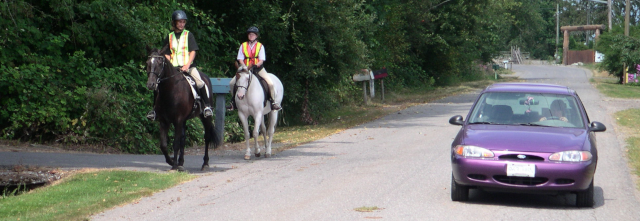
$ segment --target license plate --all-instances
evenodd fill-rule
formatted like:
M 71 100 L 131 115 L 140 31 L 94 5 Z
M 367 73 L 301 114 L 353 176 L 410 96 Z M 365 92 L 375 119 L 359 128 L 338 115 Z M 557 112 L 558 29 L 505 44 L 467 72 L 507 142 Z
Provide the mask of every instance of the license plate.
M 535 165 L 533 164 L 526 164 L 512 163 L 508 163 L 507 166 L 507 176 L 528 177 L 535 177 Z

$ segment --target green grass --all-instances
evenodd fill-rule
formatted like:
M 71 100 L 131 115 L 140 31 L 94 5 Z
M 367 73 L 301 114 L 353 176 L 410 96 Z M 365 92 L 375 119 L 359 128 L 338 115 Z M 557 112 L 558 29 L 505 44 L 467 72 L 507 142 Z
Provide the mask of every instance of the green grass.
M 193 179 L 196 176 L 185 173 L 159 173 L 109 170 L 107 171 L 99 171 L 79 173 L 66 178 L 59 183 L 16 196 L 4 197 L 0 199 L 0 220 L 88 220 L 89 216 L 121 204 L 129 203 L 135 200 L 153 193 Z
M 626 152 L 629 164 L 637 176 L 640 176 L 640 128 L 638 127 L 640 124 L 640 109 L 629 109 L 627 110 L 620 111 L 614 114 L 618 125 L 622 126 L 619 131 L 621 133 L 629 135 L 629 136 L 626 140 L 627 147 Z M 589 80 L 595 84 L 597 89 L 602 93 L 609 97 L 617 98 L 636 99 L 640 99 L 640 87 L 638 86 L 626 85 L 618 84 L 619 79 L 611 76 L 606 73 L 599 73 L 594 71 L 596 77 Z M 638 183 L 638 189 L 640 189 L 640 183 Z
M 615 116 L 618 124 L 623 126 L 621 132 L 630 135 L 626 141 L 627 145 L 627 153 L 629 160 L 629 162 L 634 171 L 636 175 L 640 176 L 640 128 L 637 126 L 640 125 L 640 118 L 637 117 L 640 116 L 640 109 L 629 109 L 627 110 L 620 111 L 615 114 Z M 640 188 L 640 183 L 638 187 Z
M 597 89 L 599 89 L 601 93 L 602 93 L 609 97 L 620 98 L 633 98 L 637 99 L 640 98 L 640 86 L 635 86 L 623 85 L 619 84 L 609 81 L 600 81 L 597 85 Z

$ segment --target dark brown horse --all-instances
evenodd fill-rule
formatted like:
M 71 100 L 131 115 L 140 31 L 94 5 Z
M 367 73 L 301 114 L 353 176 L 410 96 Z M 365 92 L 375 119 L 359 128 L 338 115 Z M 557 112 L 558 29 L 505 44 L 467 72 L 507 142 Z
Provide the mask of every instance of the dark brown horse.
M 179 171 L 183 171 L 184 155 L 184 148 L 186 136 L 186 123 L 188 119 L 198 116 L 203 124 L 205 131 L 205 145 L 204 162 L 201 169 L 206 171 L 209 167 L 208 162 L 209 160 L 208 151 L 211 144 L 215 150 L 218 144 L 218 138 L 212 122 L 212 117 L 205 118 L 202 113 L 202 104 L 196 106 L 196 101 L 192 95 L 190 85 L 181 72 L 166 59 L 164 55 L 165 51 L 169 50 L 167 44 L 160 50 L 147 48 L 148 53 L 147 68 L 148 77 L 147 88 L 156 92 L 154 107 L 157 116 L 156 119 L 160 124 L 160 148 L 165 157 L 167 163 L 172 166 L 172 170 L 178 169 Z M 168 134 L 171 123 L 174 127 L 173 152 L 175 156 L 169 157 L 167 146 Z M 209 77 L 201 73 L 201 78 L 207 87 L 211 85 Z M 209 100 L 213 95 L 209 94 Z

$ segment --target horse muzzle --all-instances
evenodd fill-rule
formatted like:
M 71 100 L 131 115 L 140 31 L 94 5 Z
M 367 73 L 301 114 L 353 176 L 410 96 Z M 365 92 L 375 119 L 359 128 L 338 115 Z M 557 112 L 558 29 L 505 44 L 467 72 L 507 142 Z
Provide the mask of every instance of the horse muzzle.
M 158 86 L 158 84 L 157 83 L 152 81 L 148 81 L 146 86 L 148 86 L 146 87 L 150 90 L 156 90 Z
M 237 93 L 236 97 L 237 96 L 240 100 L 243 100 L 245 96 L 245 94 L 243 93 L 239 93 L 241 92 Z

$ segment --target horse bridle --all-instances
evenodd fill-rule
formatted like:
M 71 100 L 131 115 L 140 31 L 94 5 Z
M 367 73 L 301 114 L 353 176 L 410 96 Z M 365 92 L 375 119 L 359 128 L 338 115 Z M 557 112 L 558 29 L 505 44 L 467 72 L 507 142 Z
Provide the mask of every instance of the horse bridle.
M 163 81 L 168 79 L 174 76 L 180 72 L 164 78 L 162 78 L 162 76 L 164 73 L 165 61 L 165 57 L 161 55 L 152 55 L 147 57 L 152 58 L 159 58 L 163 61 L 162 62 L 161 68 L 159 73 L 153 72 L 152 72 L 155 76 L 156 74 L 157 79 L 156 83 L 159 84 Z
M 247 70 L 249 77 L 249 79 L 246 86 L 241 86 L 236 84 L 235 87 L 238 88 L 244 88 L 247 92 L 248 90 L 248 88 L 251 83 L 253 77 L 253 73 L 251 73 L 251 72 Z

